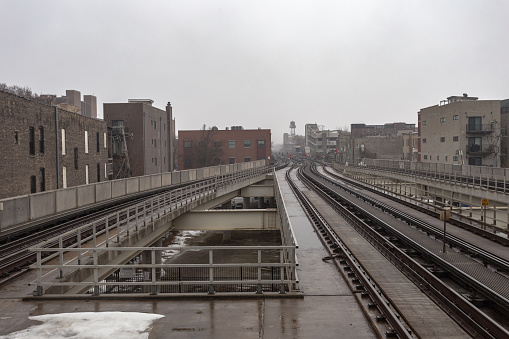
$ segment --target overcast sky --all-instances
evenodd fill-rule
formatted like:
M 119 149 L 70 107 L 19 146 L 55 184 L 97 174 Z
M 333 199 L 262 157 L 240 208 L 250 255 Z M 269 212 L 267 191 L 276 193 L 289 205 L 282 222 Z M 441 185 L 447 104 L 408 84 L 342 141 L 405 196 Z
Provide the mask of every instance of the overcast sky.
M 189 0 L 133 1 L 34 1 L 0 0 L 0 81 L 10 85 L 29 86 L 34 92 L 64 95 L 67 88 L 98 96 L 98 110 L 102 115 L 102 103 L 125 102 L 130 98 L 151 98 L 156 107 L 163 109 L 168 101 L 172 103 L 177 130 L 198 129 L 204 125 L 222 128 L 239 124 L 246 128 L 271 128 L 274 143 L 280 143 L 292 120 L 297 124 L 296 134 L 303 134 L 305 123 L 317 123 L 327 129 L 349 127 L 351 123 L 381 124 L 398 121 L 416 123 L 419 109 L 437 104 L 448 96 L 467 94 L 484 99 L 509 99 L 509 0 L 454 0 L 290 1 L 264 0 L 200 1 Z

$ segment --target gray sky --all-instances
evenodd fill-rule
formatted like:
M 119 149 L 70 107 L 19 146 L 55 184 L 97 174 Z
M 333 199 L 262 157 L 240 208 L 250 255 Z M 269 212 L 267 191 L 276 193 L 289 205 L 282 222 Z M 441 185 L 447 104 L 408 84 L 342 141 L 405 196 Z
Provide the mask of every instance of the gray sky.
M 416 123 L 419 109 L 437 104 L 448 96 L 466 93 L 484 99 L 509 99 L 509 0 L 474 0 L 270 1 L 193 1 L 103 1 L 32 1 L 0 0 L 0 44 L 1 48 L 0 81 L 11 85 L 28 86 L 36 93 L 65 94 L 66 88 L 97 96 L 100 114 L 103 102 L 127 102 L 127 98 L 152 98 L 155 106 L 162 109 L 171 100 L 178 130 L 193 129 L 215 125 L 223 130 L 226 126 L 241 125 L 245 128 L 271 128 L 274 143 L 282 143 L 282 133 L 288 132 L 291 119 L 297 123 L 297 134 L 303 134 L 305 123 L 318 123 L 327 129 L 348 126 L 352 123 L 380 124 L 398 121 Z

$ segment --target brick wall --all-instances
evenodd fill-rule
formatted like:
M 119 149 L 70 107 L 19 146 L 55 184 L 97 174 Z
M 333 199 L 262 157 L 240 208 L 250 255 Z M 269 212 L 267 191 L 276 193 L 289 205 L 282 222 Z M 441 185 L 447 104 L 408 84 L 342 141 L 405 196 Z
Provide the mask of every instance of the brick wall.
M 104 135 L 107 131 L 106 124 L 102 121 L 89 118 L 73 113 L 58 109 L 59 140 L 57 146 L 56 135 L 56 122 L 55 107 L 42 104 L 0 91 L 0 157 L 0 199 L 15 196 L 29 194 L 31 190 L 31 176 L 35 177 L 36 192 L 41 192 L 41 169 L 44 169 L 44 190 L 51 190 L 63 187 L 62 168 L 66 167 L 68 187 L 85 184 L 85 164 L 89 164 L 89 183 L 97 182 L 97 162 L 101 166 L 101 181 L 104 180 L 104 166 L 108 159 L 107 150 L 104 146 Z M 66 155 L 61 154 L 62 147 L 61 132 L 62 128 L 66 130 Z M 85 154 L 84 132 L 88 130 L 89 140 L 89 153 Z M 30 154 L 30 126 L 34 129 L 33 154 Z M 74 169 L 74 148 L 78 148 L 78 170 Z M 100 133 L 100 152 L 96 151 L 96 132 Z M 57 185 L 57 155 L 60 165 L 58 170 L 60 181 Z M 39 141 L 41 134 L 43 150 Z
M 230 163 L 230 158 L 234 158 L 235 163 L 245 162 L 246 158 L 252 161 L 263 159 L 268 162 L 271 152 L 271 133 L 270 129 L 257 129 L 255 130 L 221 130 L 213 131 L 212 140 L 220 143 L 223 153 L 220 157 L 219 162 L 222 165 Z M 186 159 L 189 155 L 189 149 L 183 146 L 186 141 L 191 141 L 192 145 L 191 147 L 195 147 L 199 142 L 203 135 L 204 131 L 200 130 L 178 131 L 178 159 L 179 169 L 183 170 L 190 168 L 195 168 L 192 164 L 186 168 Z M 264 146 L 259 148 L 258 144 L 259 139 L 264 141 Z M 230 141 L 235 141 L 235 147 L 230 149 Z M 249 147 L 245 147 L 244 141 L 249 140 Z

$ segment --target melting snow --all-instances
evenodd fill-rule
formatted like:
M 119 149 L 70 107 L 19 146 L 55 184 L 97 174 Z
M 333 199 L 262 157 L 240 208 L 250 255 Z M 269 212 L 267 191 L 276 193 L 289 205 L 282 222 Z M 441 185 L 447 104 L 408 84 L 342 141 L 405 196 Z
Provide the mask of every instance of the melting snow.
M 148 339 L 151 328 L 151 325 L 154 321 L 164 317 L 163 315 L 132 312 L 79 312 L 75 313 L 71 313 L 51 314 L 29 317 L 30 320 L 42 321 L 42 324 L 29 327 L 29 328 L 0 337 L 6 339 L 29 339 L 37 338 L 44 339 L 48 338 L 57 339 L 71 338 L 76 339 L 90 339 L 111 338 L 134 339 Z

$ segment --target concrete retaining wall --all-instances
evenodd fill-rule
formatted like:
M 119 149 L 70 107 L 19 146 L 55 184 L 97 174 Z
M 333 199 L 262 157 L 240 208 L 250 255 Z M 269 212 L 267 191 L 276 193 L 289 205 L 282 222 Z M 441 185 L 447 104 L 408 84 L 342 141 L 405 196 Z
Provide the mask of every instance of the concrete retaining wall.
M 43 192 L 29 195 L 29 200 L 30 208 L 30 220 L 32 220 L 44 217 L 49 216 L 55 213 L 55 191 L 50 191 L 48 192 Z
M 56 193 L 56 213 L 75 208 L 77 207 L 77 187 L 70 187 L 72 188 L 67 188 L 55 191 Z
M 247 163 L 243 163 L 172 172 L 131 178 L 121 179 L 62 189 L 0 200 L 3 207 L 0 211 L 0 233 L 14 226 L 48 216 L 116 198 L 170 185 L 185 183 L 189 181 L 204 179 L 246 169 L 265 166 L 265 160 L 260 160 Z
M 95 185 L 84 185 L 82 186 L 78 186 L 77 189 L 77 199 L 78 203 L 77 207 L 81 207 L 89 205 L 94 203 L 95 201 Z
M 9 228 L 10 226 L 27 222 L 29 219 L 29 196 L 24 196 L 13 198 L 0 200 L 0 202 L 3 206 L 0 212 L 0 225 L 2 230 Z

